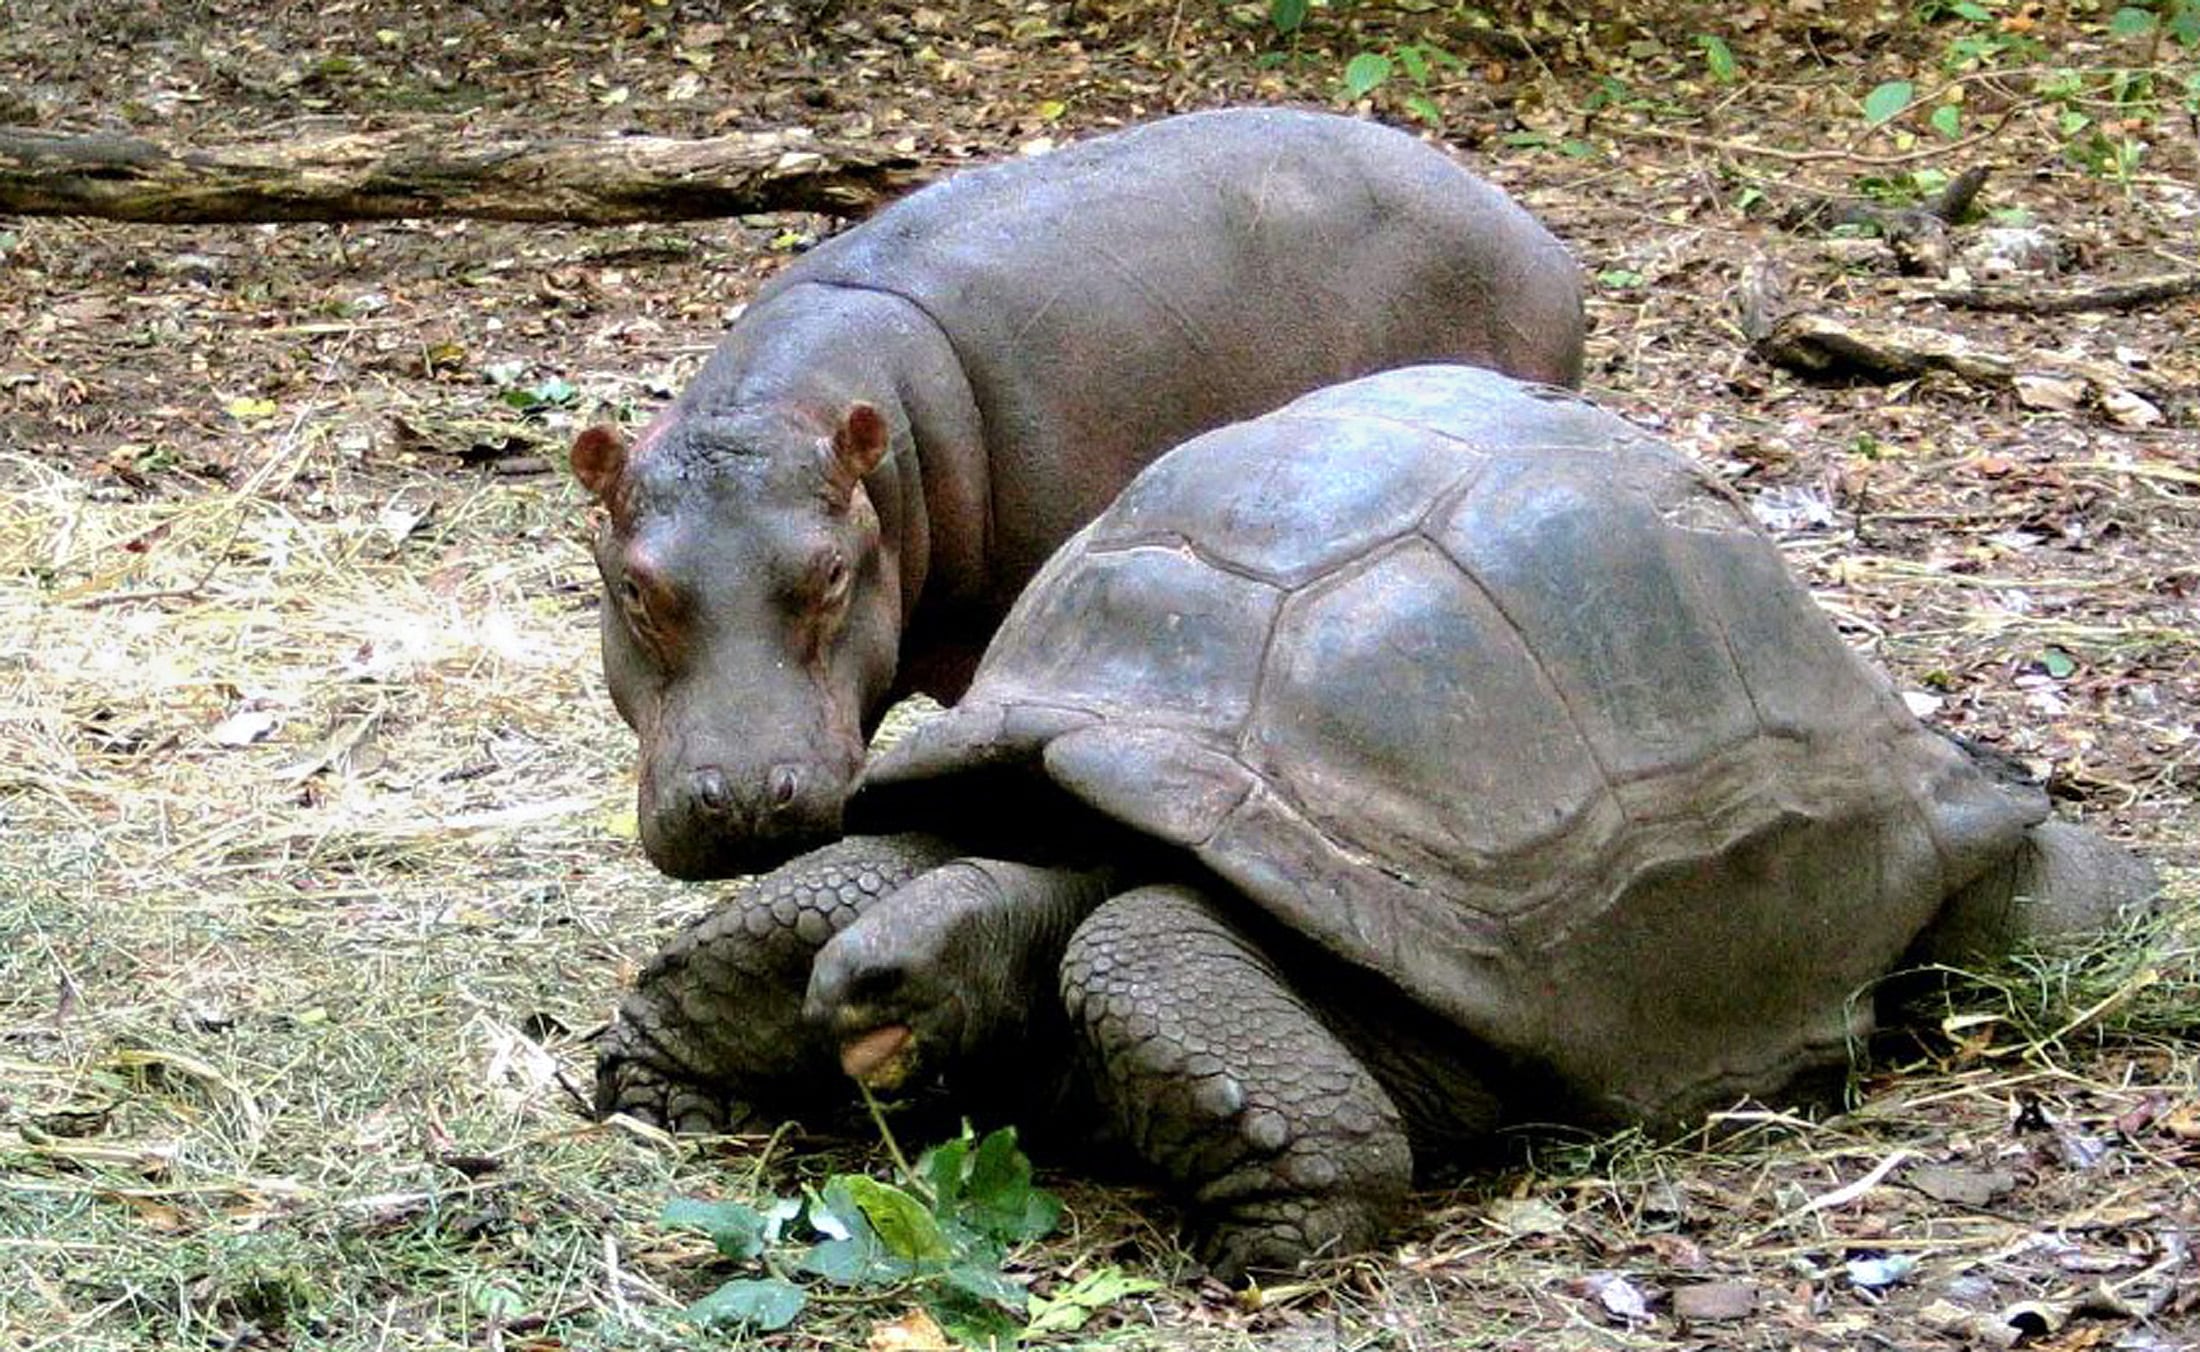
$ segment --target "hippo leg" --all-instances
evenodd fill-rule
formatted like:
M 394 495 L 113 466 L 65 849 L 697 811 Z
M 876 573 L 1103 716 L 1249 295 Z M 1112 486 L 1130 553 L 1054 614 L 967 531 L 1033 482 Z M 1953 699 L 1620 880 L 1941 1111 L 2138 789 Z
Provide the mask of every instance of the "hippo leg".
M 726 1131 L 747 1127 L 757 1109 L 797 1115 L 804 1107 L 847 1099 L 829 1044 L 800 1017 L 812 961 L 820 947 L 882 897 L 954 856 L 955 850 L 933 836 L 853 837 L 808 853 L 759 878 L 727 905 L 685 927 L 648 965 L 598 1044 L 596 1113 L 618 1113 L 680 1131 Z
M 1413 1159 L 1398 1107 L 1367 1067 L 1292 993 L 1268 958 L 1196 891 L 1183 886 L 1155 886 L 1124 893 L 1101 906 L 1076 931 L 1060 969 L 1061 996 L 1097 1063 L 1099 1088 L 1116 1130 L 1134 1151 L 1185 1190 L 1198 1214 L 1202 1256 L 1217 1274 L 1232 1280 L 1249 1269 L 1290 1269 L 1309 1256 L 1354 1251 L 1370 1244 L 1400 1206 L 1411 1184 Z
M 2159 881 L 2150 865 L 2121 846 L 2082 827 L 2050 819 L 2027 830 L 2023 843 L 2008 859 L 1947 899 L 1935 920 L 1911 946 L 1906 960 L 1909 965 L 1962 965 L 1997 959 L 2026 942 L 2106 930 L 2155 896 Z

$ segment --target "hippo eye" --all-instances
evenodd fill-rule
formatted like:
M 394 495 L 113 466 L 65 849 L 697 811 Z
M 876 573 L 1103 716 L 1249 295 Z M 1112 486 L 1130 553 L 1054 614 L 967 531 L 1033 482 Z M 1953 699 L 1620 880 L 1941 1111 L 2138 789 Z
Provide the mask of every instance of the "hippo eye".
M 630 568 L 619 577 L 614 588 L 614 594 L 631 632 L 645 643 L 661 641 L 666 625 L 672 621 L 673 598 L 655 579 Z
M 821 594 L 828 600 L 836 600 L 847 590 L 851 573 L 846 557 L 836 550 L 826 554 L 819 572 Z

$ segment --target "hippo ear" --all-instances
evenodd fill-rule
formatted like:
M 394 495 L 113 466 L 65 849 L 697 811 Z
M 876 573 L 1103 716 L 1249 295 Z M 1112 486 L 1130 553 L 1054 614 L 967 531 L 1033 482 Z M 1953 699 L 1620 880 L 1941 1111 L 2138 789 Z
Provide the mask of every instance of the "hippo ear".
M 855 489 L 882 461 L 888 448 L 889 438 L 885 417 L 871 403 L 859 401 L 848 405 L 835 430 L 825 468 L 828 486 L 836 502 L 843 504 L 851 500 Z
M 611 427 L 596 425 L 584 429 L 576 439 L 570 454 L 571 468 L 577 480 L 601 502 L 609 504 L 624 472 L 627 460 L 627 448 L 619 433 Z

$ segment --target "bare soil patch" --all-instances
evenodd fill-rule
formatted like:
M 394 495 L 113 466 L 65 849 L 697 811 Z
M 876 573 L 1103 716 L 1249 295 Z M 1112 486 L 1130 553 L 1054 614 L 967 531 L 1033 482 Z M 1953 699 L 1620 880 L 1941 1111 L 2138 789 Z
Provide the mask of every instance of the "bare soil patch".
M 631 740 L 602 691 L 580 496 L 562 474 L 563 446 L 588 417 L 642 418 L 692 372 L 753 286 L 830 222 L 784 217 L 599 229 L 462 222 L 166 228 L 0 219 L 0 1342 L 12 1348 L 661 1346 L 698 1340 L 671 1313 L 724 1276 L 700 1244 L 654 1223 L 668 1196 L 788 1187 L 866 1158 L 802 1141 L 646 1141 L 584 1120 L 589 1033 L 660 938 L 722 894 L 654 876 L 632 839 Z M 2200 865 L 2200 298 L 2052 316 L 1946 307 L 1874 242 L 1779 225 L 1779 210 L 1923 168 L 1992 167 L 1985 205 L 2022 211 L 2060 242 L 2061 271 L 2021 285 L 2096 284 L 2200 266 L 2200 136 L 2165 116 L 2126 182 L 2074 167 L 2052 109 L 1982 78 L 1969 106 L 1996 134 L 1954 150 L 1865 132 L 1854 101 L 1881 78 L 1933 79 L 1944 36 L 1865 4 L 1517 20 L 1530 49 L 1460 41 L 1468 65 L 1433 80 L 1446 136 L 1572 243 L 1592 281 L 1591 392 L 1716 467 L 1754 503 L 1847 633 L 1947 724 L 2032 765 L 2070 812 L 2148 851 L 2170 875 L 2168 913 L 2147 929 L 1924 999 L 1910 1028 L 1877 1046 L 1848 1114 L 1817 1120 L 1746 1107 L 1682 1144 L 1537 1137 L 1516 1163 L 1437 1194 L 1397 1247 L 1248 1300 L 1193 1278 L 1150 1196 L 1065 1182 L 1071 1225 L 1024 1266 L 1043 1289 L 1114 1261 L 1173 1283 L 1112 1311 L 1086 1337 L 1132 1347 L 2166 1348 L 2200 1346 L 2200 1059 L 2195 867 Z M 1179 109 L 1253 100 L 1333 103 L 1341 61 L 1364 43 L 1450 39 L 1443 11 L 1322 11 L 1294 52 L 1269 43 L 1257 7 L 981 1 L 464 7 L 20 0 L 0 28 L 0 121 L 218 143 L 325 117 L 368 128 L 439 116 L 459 127 L 700 135 L 798 125 L 948 165 Z M 1769 266 L 1787 304 L 1861 327 L 1927 325 L 1999 353 L 2081 359 L 2125 372 L 2162 421 L 2045 387 L 1985 386 L 1944 370 L 1889 382 L 1798 378 L 1751 353 L 1737 298 Z M 775 1338 L 776 1346 L 855 1346 L 896 1310 L 862 1306 Z M 2075 62 L 2136 59 L 2103 49 L 2056 8 L 2037 18 Z M 1743 78 L 1709 81 L 1691 35 L 1717 29 L 1734 44 Z

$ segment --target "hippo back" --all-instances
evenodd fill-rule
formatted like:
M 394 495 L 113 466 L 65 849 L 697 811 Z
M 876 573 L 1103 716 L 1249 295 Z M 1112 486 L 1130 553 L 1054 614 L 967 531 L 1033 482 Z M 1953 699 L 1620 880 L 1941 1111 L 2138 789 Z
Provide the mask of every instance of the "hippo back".
M 1155 453 L 1209 427 L 1267 412 L 1305 391 L 1387 367 L 1432 361 L 1467 361 L 1535 380 L 1578 381 L 1582 325 L 1578 271 L 1563 245 L 1506 195 L 1406 133 L 1343 116 L 1285 109 L 1235 109 L 1170 118 L 1050 152 L 952 176 L 808 253 L 758 299 L 801 284 L 867 288 L 900 296 L 928 315 L 948 338 L 967 376 L 994 454 L 995 501 L 1019 507 L 997 514 L 996 562 L 1034 566 L 1084 518 L 1049 514 L 1084 498 L 1061 483 L 1083 475 L 1118 482 Z

